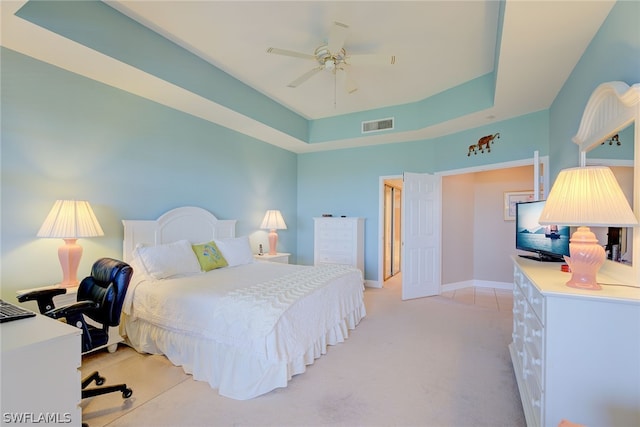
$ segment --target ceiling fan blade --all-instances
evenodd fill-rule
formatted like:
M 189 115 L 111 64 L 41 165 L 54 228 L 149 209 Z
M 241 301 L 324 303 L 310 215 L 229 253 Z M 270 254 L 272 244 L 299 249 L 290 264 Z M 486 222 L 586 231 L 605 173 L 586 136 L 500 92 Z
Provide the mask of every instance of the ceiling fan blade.
M 348 64 L 353 65 L 392 65 L 396 63 L 396 55 L 378 54 L 363 54 L 361 55 L 350 55 L 345 59 Z
M 332 54 L 336 54 L 343 48 L 348 32 L 349 27 L 345 24 L 344 24 L 335 21 L 330 30 L 328 41 L 327 45 L 329 50 Z
M 294 51 L 276 48 L 271 47 L 267 49 L 267 53 L 269 53 L 281 55 L 301 58 L 306 59 L 310 59 L 315 60 L 315 56 L 313 55 L 298 52 Z
M 345 72 L 345 89 L 348 94 L 351 94 L 358 90 L 357 84 L 351 75 L 351 71 L 349 66 L 344 66 L 343 68 Z
M 307 72 L 295 80 L 288 84 L 288 87 L 294 88 L 298 86 L 306 81 L 314 75 L 322 70 L 322 66 L 314 68 L 313 69 Z

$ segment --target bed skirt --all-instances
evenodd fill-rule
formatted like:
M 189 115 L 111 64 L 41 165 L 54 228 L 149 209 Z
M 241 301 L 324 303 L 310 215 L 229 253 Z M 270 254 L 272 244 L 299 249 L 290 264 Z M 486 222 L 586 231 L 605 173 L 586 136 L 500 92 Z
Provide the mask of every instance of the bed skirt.
M 164 354 L 175 366 L 181 366 L 186 373 L 192 375 L 195 380 L 206 381 L 223 396 L 239 400 L 251 399 L 280 387 L 286 387 L 288 382 L 293 376 L 304 372 L 307 365 L 313 364 L 314 360 L 325 354 L 328 346 L 344 342 L 348 338 L 349 330 L 354 330 L 366 313 L 364 303 L 360 302 L 341 320 L 330 327 L 309 346 L 303 354 L 284 357 L 268 357 L 207 338 L 187 335 L 162 328 L 140 319 L 134 319 L 123 313 L 121 331 L 126 343 L 139 352 L 153 354 Z

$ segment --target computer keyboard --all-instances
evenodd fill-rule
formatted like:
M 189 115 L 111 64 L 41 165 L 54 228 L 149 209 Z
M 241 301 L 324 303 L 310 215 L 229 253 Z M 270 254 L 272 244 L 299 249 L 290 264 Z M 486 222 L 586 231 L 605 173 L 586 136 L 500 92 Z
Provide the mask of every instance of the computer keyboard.
M 0 323 L 36 316 L 36 313 L 31 311 L 7 302 L 0 300 Z

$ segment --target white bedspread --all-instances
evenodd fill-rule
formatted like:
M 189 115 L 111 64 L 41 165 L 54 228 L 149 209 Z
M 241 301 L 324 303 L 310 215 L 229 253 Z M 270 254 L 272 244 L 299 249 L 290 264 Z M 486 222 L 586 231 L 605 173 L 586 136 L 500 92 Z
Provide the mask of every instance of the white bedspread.
M 326 352 L 326 346 L 343 341 L 366 313 L 363 302 L 363 282 L 361 272 L 355 268 L 340 266 L 309 267 L 267 262 L 257 262 L 174 279 L 154 280 L 136 275 L 131 282 L 123 310 L 125 314 L 123 329 L 131 345 L 139 351 L 165 354 L 175 364 L 181 366 L 196 379 L 206 380 L 223 395 L 238 399 L 247 399 L 285 385 L 291 376 L 304 371 L 306 365 Z

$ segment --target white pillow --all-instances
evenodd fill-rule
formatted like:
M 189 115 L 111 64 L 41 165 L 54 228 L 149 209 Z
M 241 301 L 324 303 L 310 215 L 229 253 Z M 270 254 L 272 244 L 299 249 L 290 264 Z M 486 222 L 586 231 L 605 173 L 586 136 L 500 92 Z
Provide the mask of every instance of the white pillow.
M 213 239 L 227 262 L 229 266 L 233 266 L 251 263 L 254 262 L 253 254 L 250 245 L 248 236 L 243 237 L 220 239 Z
M 193 273 L 197 273 L 201 271 L 200 265 L 189 241 L 185 240 L 181 240 L 167 244 L 151 246 L 138 245 L 134 251 L 134 253 L 139 259 L 146 270 L 147 274 L 156 279 L 163 279 L 180 274 Z

